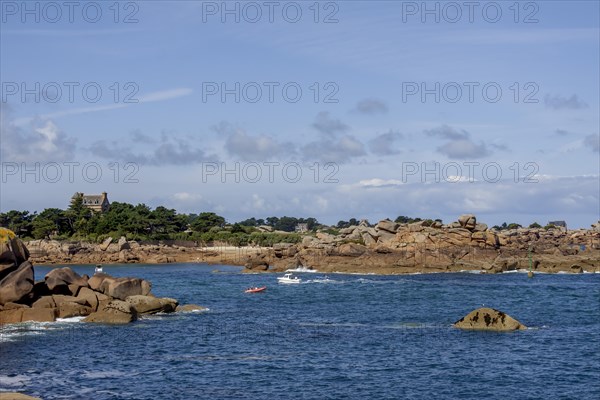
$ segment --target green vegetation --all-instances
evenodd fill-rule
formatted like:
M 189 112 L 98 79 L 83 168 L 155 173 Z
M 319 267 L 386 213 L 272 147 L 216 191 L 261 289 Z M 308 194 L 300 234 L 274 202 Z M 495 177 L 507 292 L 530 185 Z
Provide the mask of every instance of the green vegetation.
M 399 223 L 410 223 L 419 222 L 423 220 L 420 218 L 413 218 L 405 216 L 398 216 L 395 220 L 394 222 Z
M 540 228 L 542 227 L 539 223 L 535 222 L 531 224 L 530 223 L 529 228 Z
M 359 221 L 355 218 L 351 218 L 349 221 L 345 221 L 341 220 L 337 223 L 336 227 L 339 229 L 341 229 L 346 228 L 351 226 L 355 226 L 359 225 Z
M 190 240 L 208 243 L 220 243 L 237 246 L 251 245 L 270 246 L 276 243 L 297 243 L 302 240 L 299 234 L 293 233 L 299 223 L 306 223 L 309 231 L 321 226 L 315 218 L 270 217 L 265 220 L 253 218 L 229 225 L 223 217 L 211 212 L 202 212 L 198 214 L 182 214 L 162 206 L 152 209 L 144 204 L 133 205 L 127 203 L 113 202 L 106 213 L 97 213 L 84 206 L 81 198 L 75 198 L 67 209 L 49 208 L 38 214 L 13 210 L 6 213 L 0 213 L 0 224 L 15 232 L 22 238 L 72 240 L 100 242 L 109 237 L 116 239 L 124 235 L 128 240 Z M 262 225 L 271 226 L 273 230 L 286 232 L 261 232 L 255 228 Z
M 491 228 L 498 230 L 506 230 L 522 228 L 522 225 L 516 223 L 512 223 L 508 224 L 505 221 L 501 226 L 496 225 Z

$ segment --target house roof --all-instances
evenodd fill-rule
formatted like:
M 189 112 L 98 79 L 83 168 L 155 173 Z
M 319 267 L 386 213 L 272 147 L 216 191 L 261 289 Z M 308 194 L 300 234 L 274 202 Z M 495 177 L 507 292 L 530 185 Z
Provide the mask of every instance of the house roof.
M 103 194 L 95 194 L 87 195 L 82 193 L 76 192 L 72 197 L 72 199 L 76 199 L 77 197 L 81 196 L 85 203 L 86 202 L 92 202 L 98 201 L 99 205 L 103 200 L 105 195 Z
M 84 202 L 85 201 L 90 201 L 94 202 L 95 201 L 102 202 L 103 198 L 103 196 L 101 195 L 83 195 Z

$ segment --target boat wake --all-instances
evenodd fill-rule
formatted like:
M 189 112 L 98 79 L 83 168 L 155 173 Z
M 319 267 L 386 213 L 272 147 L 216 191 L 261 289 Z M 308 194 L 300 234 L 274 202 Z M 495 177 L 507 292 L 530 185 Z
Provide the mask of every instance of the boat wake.
M 314 269 L 306 267 L 300 267 L 292 269 L 287 269 L 286 272 L 294 272 L 311 273 L 315 273 L 320 272 Z

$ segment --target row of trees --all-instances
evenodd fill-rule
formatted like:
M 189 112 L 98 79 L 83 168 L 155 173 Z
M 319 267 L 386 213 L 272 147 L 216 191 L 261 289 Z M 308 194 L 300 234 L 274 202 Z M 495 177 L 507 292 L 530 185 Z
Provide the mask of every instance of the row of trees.
M 522 225 L 515 223 L 511 223 L 507 224 L 505 221 L 503 224 L 493 226 L 494 229 L 501 230 L 518 229 L 523 227 Z M 547 230 L 550 229 L 557 228 L 557 226 L 550 224 L 543 226 L 536 222 L 534 222 L 527 227 L 529 228 L 543 228 Z
M 320 226 L 316 218 L 270 217 L 265 220 L 252 218 L 229 226 L 223 217 L 211 212 L 204 212 L 197 214 L 186 214 L 161 206 L 152 209 L 144 204 L 133 205 L 127 203 L 113 202 L 107 212 L 99 213 L 92 211 L 83 204 L 82 198 L 75 198 L 66 210 L 55 208 L 48 208 L 39 213 L 12 210 L 5 213 L 0 213 L 0 225 L 9 228 L 22 237 L 38 239 L 54 237 L 61 239 L 74 239 L 98 241 L 110 236 L 115 237 L 125 236 L 131 239 L 145 240 L 150 239 L 159 240 L 164 239 L 215 240 L 224 240 L 228 237 L 237 237 L 236 241 L 243 242 L 244 237 L 256 231 L 255 227 L 262 225 L 269 225 L 275 230 L 293 232 L 298 223 L 306 223 L 309 230 Z M 263 236 L 255 235 L 258 242 L 266 240 Z
M 239 225 L 250 227 L 269 226 L 276 230 L 288 232 L 294 232 L 298 224 L 307 224 L 307 229 L 312 230 L 320 225 L 316 219 L 311 217 L 307 218 L 298 218 L 285 216 L 280 218 L 276 217 L 269 217 L 265 219 L 257 219 L 253 217 L 240 222 Z

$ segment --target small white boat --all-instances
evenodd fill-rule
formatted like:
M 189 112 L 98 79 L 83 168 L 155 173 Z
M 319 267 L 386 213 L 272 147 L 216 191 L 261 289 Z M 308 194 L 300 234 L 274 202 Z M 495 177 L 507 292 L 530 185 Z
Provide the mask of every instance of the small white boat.
M 96 273 L 101 273 L 103 272 L 102 265 L 97 265 L 95 268 L 95 272 L 93 273 L 98 274 Z
M 296 284 L 301 283 L 301 279 L 295 276 L 294 277 L 291 273 L 287 273 L 282 277 L 278 277 L 278 283 L 289 284 Z

